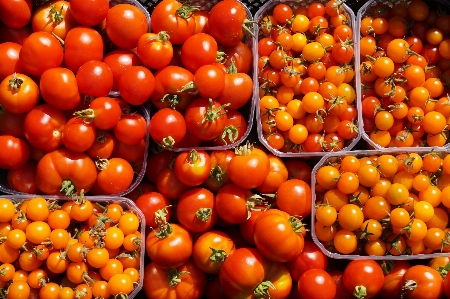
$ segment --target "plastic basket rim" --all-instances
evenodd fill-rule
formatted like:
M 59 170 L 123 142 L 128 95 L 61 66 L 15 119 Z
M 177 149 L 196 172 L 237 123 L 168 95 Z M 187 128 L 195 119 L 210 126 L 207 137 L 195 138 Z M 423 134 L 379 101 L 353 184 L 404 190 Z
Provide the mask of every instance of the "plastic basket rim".
M 256 116 L 254 121 L 256 122 L 258 139 L 263 146 L 273 154 L 276 156 L 284 158 L 296 158 L 319 157 L 326 156 L 330 152 L 282 152 L 271 147 L 263 136 L 262 129 L 262 125 L 260 119 L 261 116 L 259 106 L 259 95 L 255 102 L 255 112 Z M 306 1 L 304 0 L 269 0 L 264 5 L 259 8 L 254 17 L 255 21 L 260 19 L 266 11 L 276 4 L 281 3 L 293 3 L 300 4 Z M 348 20 L 351 20 L 351 26 L 353 30 L 353 40 L 357 40 L 359 37 L 359 31 L 354 29 L 356 28 L 356 20 L 354 12 L 348 5 L 344 3 L 343 6 L 345 12 L 350 16 Z M 339 152 L 349 151 L 355 147 L 361 139 L 362 136 L 361 131 L 361 122 L 359 118 L 359 111 L 358 113 L 358 134 L 342 149 Z M 358 82 L 357 80 L 358 76 L 356 55 L 355 53 L 354 63 L 355 77 L 355 81 L 354 85 L 355 91 L 360 90 L 357 87 Z M 254 68 L 258 70 L 258 65 L 257 42 L 256 42 L 254 58 Z M 356 109 L 361 106 L 361 99 L 357 94 L 355 99 Z M 259 30 L 259 26 L 257 22 L 253 29 L 254 36 L 258 36 Z M 259 91 L 259 81 L 255 81 L 255 85 Z M 321 1 L 325 2 L 327 1 L 323 0 Z
M 341 152 L 329 154 L 321 158 L 319 162 L 314 167 L 311 174 L 312 207 L 311 214 L 311 236 L 313 241 L 325 255 L 333 259 L 356 260 L 411 260 L 428 259 L 450 255 L 447 253 L 442 253 L 401 255 L 397 256 L 388 254 L 381 256 L 348 254 L 348 255 L 332 252 L 327 249 L 317 237 L 315 232 L 316 192 L 316 173 L 328 160 L 334 158 L 339 159 L 340 157 L 352 155 L 353 156 L 360 156 L 383 155 L 387 154 L 398 155 L 396 154 L 415 152 L 421 154 L 429 153 L 432 151 L 441 153 L 450 154 L 450 152 L 447 148 L 441 147 L 434 147 L 430 148 L 391 148 L 388 150 L 383 149 L 369 150 L 360 150 L 345 152 Z

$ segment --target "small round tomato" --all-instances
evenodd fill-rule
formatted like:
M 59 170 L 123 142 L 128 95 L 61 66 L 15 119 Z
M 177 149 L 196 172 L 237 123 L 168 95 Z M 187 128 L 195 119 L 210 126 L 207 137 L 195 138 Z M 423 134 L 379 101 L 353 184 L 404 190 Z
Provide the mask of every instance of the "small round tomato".
M 114 128 L 114 135 L 119 141 L 124 143 L 128 145 L 133 145 L 138 143 L 145 138 L 146 133 L 147 129 L 147 124 L 145 118 L 141 115 L 137 113 L 131 113 L 133 114 L 124 115 L 123 114 L 121 118 Z
M 404 293 L 406 298 L 422 298 L 426 297 L 433 298 L 440 298 L 443 293 L 443 280 L 439 273 L 434 269 L 430 267 L 422 265 L 416 265 L 407 269 L 403 276 L 402 281 L 403 288 L 406 292 Z
M 345 269 L 343 276 L 343 281 L 346 288 L 348 292 L 356 294 L 366 294 L 361 296 L 367 298 L 372 298 L 380 291 L 383 286 L 384 279 L 384 275 L 382 270 L 378 263 L 372 260 L 355 260 L 350 262 Z
M 39 98 L 39 89 L 36 83 L 29 77 L 25 75 L 15 73 L 8 76 L 1 81 L 0 86 L 0 105 L 6 110 L 11 113 L 24 113 L 30 111 L 36 104 Z
M 29 0 L 10 1 L 6 1 L 2 0 L 0 3 L 0 20 L 7 26 L 13 28 L 21 28 L 25 26 L 29 23 L 31 16 L 33 6 L 33 2 Z
M 113 84 L 113 74 L 108 65 L 103 62 L 95 60 L 91 60 L 81 65 L 77 72 L 76 76 L 76 80 L 78 85 L 79 91 L 84 94 L 95 97 L 105 97 L 111 91 Z
M 155 87 L 154 78 L 153 74 L 146 68 L 141 66 L 132 66 L 123 72 L 120 78 L 119 83 L 119 91 L 121 96 L 125 101 L 131 105 L 140 105 L 145 103 L 149 99 L 153 92 Z
M 302 274 L 298 282 L 298 290 L 301 299 L 311 298 L 312 299 L 323 299 L 328 298 L 330 299 L 335 298 L 336 292 L 336 283 L 332 277 L 325 270 L 319 269 L 309 269 Z M 316 291 L 321 288 L 321 293 Z
M 24 140 L 8 135 L 2 135 L 0 138 L 0 146 L 2 150 L 0 153 L 0 168 L 7 169 L 16 169 L 25 165 L 30 156 L 30 148 L 28 144 Z
M 63 110 L 69 110 L 75 108 L 80 102 L 81 98 L 78 89 L 76 78 L 73 72 L 65 68 L 53 68 L 45 71 L 42 75 L 40 81 L 40 91 L 42 96 L 46 102 L 56 108 Z
M 106 17 L 109 9 L 109 1 L 105 0 L 92 0 L 88 2 L 80 0 L 71 0 L 70 3 L 70 7 L 71 13 L 74 19 L 80 24 L 86 26 L 93 26 L 97 25 L 103 21 Z
M 112 51 L 105 55 L 103 62 L 107 64 L 111 70 L 113 74 L 113 85 L 112 90 L 117 91 L 120 78 L 122 73 L 127 69 L 132 66 L 136 66 L 141 64 L 139 59 L 137 55 L 133 52 L 126 50 L 119 50 L 121 49 Z
M 223 105 L 229 104 L 228 109 L 238 109 L 242 107 L 251 99 L 253 92 L 253 81 L 250 76 L 244 73 L 233 73 L 229 74 L 225 74 L 225 85 L 223 90 L 220 96 L 215 99 Z
M 202 150 L 192 150 L 183 152 L 176 158 L 174 166 L 175 173 L 180 181 L 184 184 L 188 186 L 197 186 L 202 184 L 209 176 L 211 168 L 211 159 L 208 153 Z
M 65 124 L 64 129 L 62 133 L 62 142 L 66 148 L 74 152 L 83 152 L 89 149 L 93 144 L 96 138 L 96 130 L 94 125 L 87 123 L 82 119 L 77 117 L 73 117 Z
M 97 164 L 102 166 L 98 167 L 100 171 L 97 178 L 97 183 L 101 190 L 108 194 L 118 194 L 123 192 L 129 188 L 133 180 L 134 171 L 130 163 L 125 160 L 121 158 L 111 158 L 113 159 L 99 161 Z
M 149 132 L 152 138 L 157 142 L 164 148 L 170 148 L 182 141 L 186 134 L 186 124 L 183 115 L 177 111 L 173 109 L 169 108 L 164 108 L 157 111 L 153 116 L 150 122 L 149 127 Z
M 62 0 L 57 0 L 46 3 L 37 8 L 34 12 L 32 17 L 31 24 L 34 32 L 41 31 L 56 35 L 63 40 L 65 39 L 68 32 L 73 28 L 78 25 L 72 15 L 69 2 Z

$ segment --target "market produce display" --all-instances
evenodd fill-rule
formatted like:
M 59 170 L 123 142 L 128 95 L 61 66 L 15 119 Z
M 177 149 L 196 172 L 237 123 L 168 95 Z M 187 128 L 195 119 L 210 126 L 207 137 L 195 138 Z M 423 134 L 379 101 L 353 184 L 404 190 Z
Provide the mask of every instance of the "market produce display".
M 159 299 L 286 298 L 319 299 L 382 298 L 450 298 L 449 256 L 450 154 L 445 146 L 447 137 L 447 53 L 449 5 L 444 0 L 431 3 L 420 0 L 392 2 L 372 1 L 363 6 L 356 23 L 353 11 L 341 0 L 299 1 L 269 0 L 254 16 L 240 0 L 191 1 L 161 0 L 147 10 L 136 0 L 83 0 L 59 1 L 0 0 L 0 191 L 12 195 L 0 195 L 0 298 L 98 299 L 141 298 Z M 388 149 L 383 148 L 430 145 L 428 148 Z M 376 152 L 359 150 L 380 147 Z

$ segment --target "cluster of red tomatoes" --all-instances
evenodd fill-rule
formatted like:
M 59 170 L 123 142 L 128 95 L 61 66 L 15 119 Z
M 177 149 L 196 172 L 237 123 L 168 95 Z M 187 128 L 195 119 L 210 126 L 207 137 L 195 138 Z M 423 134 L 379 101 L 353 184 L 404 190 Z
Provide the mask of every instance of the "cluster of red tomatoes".
M 362 36 L 360 41 L 362 96 L 362 110 L 364 130 L 373 143 L 381 147 L 442 146 L 447 143 L 448 136 L 447 125 L 450 116 L 449 101 L 447 96 L 450 70 L 450 15 L 431 10 L 426 2 L 421 0 L 414 0 L 407 6 L 401 3 L 395 5 L 390 9 L 383 5 L 377 5 L 369 9 L 361 21 L 360 32 Z
M 301 6 L 294 9 L 285 3 L 277 4 L 270 13 L 260 19 L 260 38 L 258 44 L 258 62 L 260 97 L 259 106 L 262 131 L 269 146 L 276 150 L 287 152 L 307 152 L 340 151 L 358 134 L 357 122 L 357 111 L 355 107 L 356 94 L 354 87 L 354 65 L 353 30 L 342 7 L 343 1 L 331 0 L 325 4 L 314 2 L 307 6 Z
M 154 7 L 151 17 L 152 32 L 142 36 L 137 46 L 137 54 L 145 66 L 155 70 L 155 89 L 149 100 L 158 111 L 152 116 L 149 131 L 152 138 L 164 148 L 189 148 L 201 146 L 215 146 L 228 145 L 242 141 L 251 117 L 250 108 L 253 91 L 253 81 L 249 74 L 252 69 L 252 51 L 244 42 L 244 33 L 248 22 L 246 9 L 239 1 L 220 1 L 213 5 L 209 12 L 198 6 L 192 6 L 186 1 L 183 5 L 177 1 L 163 1 Z
M 126 191 L 132 184 L 135 172 L 139 172 L 147 147 L 147 134 L 148 126 L 145 109 L 136 107 L 148 99 L 146 80 L 153 79 L 152 73 L 144 67 L 138 65 L 138 55 L 128 50 L 135 47 L 140 36 L 148 31 L 147 19 L 143 11 L 130 4 L 119 4 L 110 8 L 108 1 L 94 1 L 96 5 L 87 9 L 83 1 L 52 1 L 32 11 L 30 1 L 18 1 L 9 7 L 3 7 L 9 1 L 2 1 L 0 18 L 8 27 L 2 29 L 1 36 L 8 40 L 0 45 L 0 55 L 2 62 L 0 69 L 0 103 L 2 110 L 0 117 L 0 168 L 8 170 L 7 178 L 10 188 L 21 192 L 35 194 L 68 195 L 78 194 L 83 190 L 92 194 L 119 194 Z M 20 7 L 20 2 L 28 3 L 29 22 L 17 24 L 11 21 L 17 18 L 15 13 L 7 12 L 9 8 L 25 13 Z M 114 43 L 115 50 L 104 55 L 106 37 Z M 27 23 L 31 24 L 32 31 L 23 38 L 22 33 Z M 108 96 L 111 91 L 120 91 L 121 98 Z M 100 32 L 103 28 L 107 32 L 104 38 Z
M 0 297 L 8 299 L 33 298 L 61 299 L 124 298 L 132 292 L 135 284 L 139 282 L 140 272 L 139 273 L 141 246 L 140 221 L 137 215 L 125 208 L 126 204 L 109 203 L 105 206 L 101 205 L 104 201 L 89 201 L 82 197 L 74 201 L 65 201 L 47 200 L 41 197 L 35 197 L 22 201 L 13 202 L 8 198 L 0 198 L 0 205 L 2 212 L 0 218 Z
M 428 254 L 438 252 L 450 252 L 450 234 L 448 210 L 450 206 L 450 156 L 433 152 L 422 155 L 415 153 L 386 154 L 360 157 L 350 155 L 319 168 L 316 175 L 317 206 L 315 212 L 315 235 L 330 251 L 342 254 L 364 254 L 376 256 L 413 254 Z

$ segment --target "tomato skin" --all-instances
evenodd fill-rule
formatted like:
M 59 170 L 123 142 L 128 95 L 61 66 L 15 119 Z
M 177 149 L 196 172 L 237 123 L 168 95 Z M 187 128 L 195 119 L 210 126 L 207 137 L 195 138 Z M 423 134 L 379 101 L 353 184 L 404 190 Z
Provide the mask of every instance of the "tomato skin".
M 32 194 L 36 194 L 41 193 L 37 186 L 35 182 L 36 171 L 37 167 L 37 163 L 31 160 L 29 160 L 26 164 L 21 167 L 14 169 L 8 171 L 7 178 L 8 184 L 11 188 L 20 192 Z
M 65 147 L 66 148 L 74 152 L 83 152 L 89 149 L 93 144 L 95 140 L 96 136 L 96 131 L 95 127 L 91 124 L 85 123 L 83 119 L 77 117 L 73 117 L 64 125 L 64 129 L 62 133 L 62 141 Z
M 309 215 L 311 211 L 312 201 L 311 187 L 305 182 L 301 180 L 295 179 L 291 179 L 282 183 L 279 187 L 277 191 L 277 195 L 276 199 L 277 205 L 279 209 L 286 212 L 290 215 L 295 215 L 299 217 L 305 217 Z
M 303 273 L 298 282 L 298 290 L 301 299 L 312 299 L 316 298 L 325 299 L 331 299 L 335 298 L 336 292 L 336 284 L 332 277 L 324 270 L 320 269 L 310 269 Z M 317 292 L 319 288 L 321 291 Z
M 142 63 L 147 67 L 151 69 L 160 69 L 168 65 L 171 61 L 173 57 L 173 48 L 172 43 L 168 40 L 168 36 L 163 33 L 158 34 L 152 33 L 146 33 L 140 37 L 137 47 L 137 54 Z
M 100 97 L 95 99 L 90 103 L 89 108 L 93 110 L 94 117 L 93 119 L 93 123 L 97 129 L 108 130 L 114 128 L 118 123 L 122 115 L 122 111 L 119 103 L 116 99 L 108 97 Z
M 379 293 L 379 296 L 383 298 L 390 299 L 399 298 L 402 293 L 402 279 L 406 271 L 410 268 L 410 264 L 406 261 L 399 260 L 394 262 L 394 267 L 389 273 L 385 275 L 383 287 Z
M 409 268 L 404 274 L 402 280 L 402 286 L 408 281 L 415 281 L 418 285 L 412 290 L 406 290 L 405 298 L 411 299 L 428 298 L 440 298 L 443 293 L 444 289 L 443 284 L 443 280 L 441 276 L 437 271 L 430 267 L 422 265 L 416 265 Z
M 36 83 L 29 77 L 25 75 L 21 74 L 14 74 L 6 77 L 0 84 L 0 104 L 3 108 L 9 112 L 14 113 L 24 113 L 30 111 L 36 104 L 39 98 L 39 89 Z M 16 79 L 15 83 L 19 83 L 16 90 L 10 87 L 10 80 L 17 78 Z
M 193 244 L 192 238 L 189 232 L 181 226 L 176 224 L 170 224 L 172 228 L 172 232 L 165 238 L 158 238 L 155 234 L 156 229 L 148 235 L 146 241 L 146 250 L 147 254 L 155 264 L 165 269 L 175 268 L 184 264 L 189 258 L 191 256 Z
M 207 275 L 196 266 L 192 259 L 189 259 L 186 263 L 176 268 L 177 273 L 186 272 L 179 277 L 180 281 L 173 286 L 169 285 L 168 276 L 168 270 L 161 268 L 152 262 L 146 265 L 144 272 L 144 291 L 148 299 L 194 299 L 202 297 L 204 292 L 207 279 Z
M 152 138 L 161 145 L 170 147 L 175 145 L 182 141 L 186 134 L 186 125 L 185 120 L 182 114 L 175 110 L 170 108 L 163 108 L 156 112 L 153 116 L 150 122 L 149 127 L 149 132 Z M 173 144 L 171 144 L 170 140 L 170 136 L 173 140 Z
M 45 70 L 55 67 L 58 67 L 62 64 L 64 55 L 63 53 L 63 49 L 60 43 L 55 37 L 48 33 L 44 32 L 33 32 L 24 42 L 19 57 L 20 62 L 25 71 L 30 74 L 37 76 L 41 76 Z
M 80 92 L 86 95 L 97 97 L 106 97 L 111 90 L 113 85 L 113 76 L 112 72 L 106 64 L 100 61 L 95 60 L 91 60 L 81 65 L 77 72 L 76 77 L 78 87 Z
M 136 113 L 136 114 L 123 115 L 117 124 L 114 128 L 114 134 L 117 139 L 122 142 L 128 145 L 133 145 L 138 143 L 145 138 L 146 133 L 147 129 L 147 123 L 145 119 L 142 115 Z
M 106 18 L 106 32 L 111 41 L 120 48 L 128 50 L 136 47 L 140 37 L 148 31 L 148 22 L 144 13 L 136 6 L 129 4 L 118 4 L 109 9 Z
M 74 153 L 62 148 L 51 152 L 44 155 L 39 162 L 37 168 L 37 176 L 36 183 L 41 191 L 47 194 L 56 195 L 61 195 L 61 186 L 64 180 L 69 180 L 75 187 L 77 194 L 83 189 L 86 193 L 91 189 L 95 182 L 97 177 L 97 169 L 90 157 L 83 153 Z
M 366 298 L 371 298 L 375 296 L 381 289 L 383 285 L 384 280 L 384 276 L 381 268 L 375 261 L 371 260 L 352 260 L 345 269 L 343 275 L 343 280 L 346 290 L 352 294 L 357 286 L 365 286 L 367 294 Z
M 68 32 L 73 28 L 78 25 L 72 16 L 69 2 L 62 0 L 57 0 L 46 3 L 35 10 L 32 17 L 31 22 L 32 27 L 34 32 L 41 31 L 56 35 L 63 40 L 65 39 Z M 60 22 L 53 22 L 51 15 L 53 7 L 55 7 L 56 12 L 61 12 L 60 15 L 62 19 Z
M 190 134 L 199 139 L 205 141 L 214 139 L 220 135 L 225 127 L 225 123 L 227 118 L 225 108 L 218 102 L 214 100 L 205 98 L 200 98 L 191 102 L 187 108 L 184 116 L 187 130 Z
M 25 118 L 24 125 L 24 134 L 30 145 L 45 152 L 49 152 L 58 149 L 62 144 L 62 135 L 66 121 L 65 115 L 62 111 L 47 104 L 37 106 L 30 111 Z
M 177 214 L 177 218 L 181 225 L 191 232 L 205 232 L 211 229 L 215 224 L 217 222 L 218 216 L 215 203 L 215 197 L 212 192 L 204 188 L 192 188 L 183 194 L 178 201 L 176 209 Z M 201 209 L 209 209 L 209 216 L 204 216 L 206 219 L 201 218 L 202 216 L 197 214 Z
M 123 192 L 129 188 L 133 180 L 133 176 L 134 172 L 132 166 L 125 160 L 121 158 L 112 158 L 108 160 L 108 164 L 105 169 L 101 169 L 98 175 L 97 179 L 97 183 L 102 190 L 107 194 L 118 194 Z
M 80 24 L 86 26 L 94 26 L 99 24 L 105 19 L 109 9 L 109 1 L 105 0 L 91 0 L 87 1 L 77 0 L 71 0 L 70 5 L 71 13 L 74 19 Z
M 141 105 L 145 103 L 152 94 L 154 90 L 154 77 L 152 73 L 147 68 L 140 66 L 132 66 L 123 72 L 119 81 L 119 91 L 122 98 L 128 103 L 132 105 Z
M 0 147 L 3 149 L 0 153 L 0 168 L 7 169 L 16 169 L 25 165 L 30 156 L 30 149 L 28 144 L 24 140 L 8 135 L 2 135 L 0 138 Z
M 220 138 L 214 140 L 214 144 L 220 146 L 235 143 L 240 141 L 244 136 L 247 130 L 247 121 L 241 113 L 237 110 L 229 109 L 227 113 L 227 119 L 225 123 L 225 127 Z M 230 133 L 229 129 L 233 130 L 236 129 L 236 133 L 232 132 L 234 133 L 230 139 L 229 133 Z M 225 132 L 225 139 L 224 137 Z
M 213 6 L 213 7 L 210 11 L 207 25 L 209 34 L 214 37 L 219 44 L 225 46 L 233 46 L 239 44 L 244 35 L 244 31 L 242 27 L 247 16 L 246 11 L 242 4 L 237 1 L 222 1 Z
M 31 18 L 33 3 L 31 0 L 16 0 L 10 1 L 6 0 L 2 0 L 0 3 L 0 19 L 3 23 L 9 27 L 14 28 L 21 28 L 27 25 Z
M 0 44 L 0 60 L 3 62 L 0 66 L 0 83 L 5 78 L 10 75 L 14 73 L 23 73 L 23 69 L 20 64 L 19 59 L 19 54 L 22 46 L 16 43 L 12 42 L 5 42 Z
M 89 27 L 79 26 L 69 31 L 66 37 L 65 42 L 64 62 L 67 68 L 76 74 L 81 66 L 88 61 L 93 60 L 102 61 L 103 59 L 104 44 L 101 35 L 95 30 Z
M 103 62 L 108 65 L 113 74 L 113 85 L 112 90 L 117 91 L 119 87 L 119 82 L 120 78 L 124 71 L 132 66 L 137 66 L 142 64 L 136 54 L 128 50 L 122 50 L 118 49 L 120 50 L 115 50 L 110 52 L 103 58 Z
M 183 152 L 176 158 L 174 166 L 175 173 L 180 181 L 184 184 L 188 186 L 198 186 L 202 184 L 208 177 L 210 173 L 211 167 L 211 159 L 208 153 L 202 150 L 192 150 L 188 152 L 187 151 Z
M 40 91 L 42 96 L 46 102 L 56 108 L 63 110 L 69 110 L 77 107 L 80 102 L 81 98 L 79 93 L 75 75 L 71 70 L 64 68 L 53 68 L 45 71 L 42 75 L 40 81 Z
M 224 66 L 229 67 L 232 61 L 235 65 L 238 73 L 244 73 L 248 74 L 250 72 L 252 65 L 252 53 L 248 46 L 244 43 L 240 42 L 237 45 L 229 47 L 224 47 L 223 51 L 224 51 L 227 56 L 227 60 L 225 61 Z
M 233 184 L 228 184 L 219 189 L 216 198 L 216 207 L 219 215 L 222 219 L 228 223 L 233 224 L 239 224 L 245 222 L 249 217 L 249 212 L 246 204 L 247 204 L 248 197 L 252 194 L 250 190 L 239 187 Z
M 213 64 L 216 60 L 218 48 L 217 42 L 215 41 L 213 37 L 208 34 L 203 33 L 199 33 L 191 36 L 186 39 L 182 46 L 181 51 L 181 58 L 182 62 L 186 69 L 194 73 L 203 65 Z
M 173 44 L 182 44 L 189 37 L 193 35 L 196 27 L 195 18 L 192 16 L 185 18 L 178 16 L 177 10 L 181 7 L 181 3 L 175 0 L 168 0 L 158 3 L 160 4 L 156 5 L 151 16 L 151 24 L 152 32 L 158 33 L 161 31 L 165 31 L 169 34 L 170 38 L 170 42 Z
M 293 280 L 298 281 L 303 273 L 310 269 L 317 269 L 326 270 L 328 263 L 328 258 L 320 249 L 315 243 L 309 240 L 305 240 L 303 249 L 299 256 L 294 260 L 286 264 L 290 272 L 291 276 Z
M 229 103 L 230 105 L 226 108 L 233 109 L 238 109 L 242 107 L 251 99 L 253 92 L 253 81 L 250 76 L 244 73 L 238 73 L 234 74 L 225 74 L 225 86 L 223 91 L 220 96 L 215 99 L 223 105 Z
M 263 151 L 254 148 L 246 154 L 242 155 L 238 155 L 231 160 L 228 169 L 229 176 L 232 182 L 238 186 L 245 189 L 250 189 L 255 188 L 262 184 L 269 173 L 270 169 L 270 164 L 269 160 L 267 156 Z

